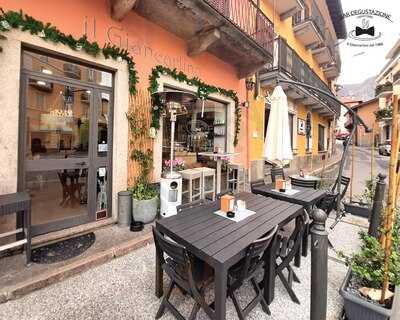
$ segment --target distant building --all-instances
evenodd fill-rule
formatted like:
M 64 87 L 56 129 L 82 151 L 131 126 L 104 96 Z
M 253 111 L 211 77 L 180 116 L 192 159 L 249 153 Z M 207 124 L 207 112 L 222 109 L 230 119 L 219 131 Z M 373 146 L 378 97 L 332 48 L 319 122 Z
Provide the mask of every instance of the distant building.
M 379 111 L 380 115 L 378 124 L 380 136 L 378 141 L 381 143 L 391 141 L 391 121 L 392 99 L 393 93 L 400 94 L 400 38 L 388 53 L 386 57 L 388 61 L 377 77 L 375 93 L 379 101 Z
M 375 113 L 379 108 L 378 102 L 378 98 L 376 97 L 364 102 L 359 103 L 358 105 L 352 106 L 352 108 L 372 131 L 367 133 L 363 126 L 358 126 L 354 140 L 357 146 L 371 146 L 372 144 L 377 145 L 380 139 L 379 135 L 380 135 L 379 125 L 376 119 Z

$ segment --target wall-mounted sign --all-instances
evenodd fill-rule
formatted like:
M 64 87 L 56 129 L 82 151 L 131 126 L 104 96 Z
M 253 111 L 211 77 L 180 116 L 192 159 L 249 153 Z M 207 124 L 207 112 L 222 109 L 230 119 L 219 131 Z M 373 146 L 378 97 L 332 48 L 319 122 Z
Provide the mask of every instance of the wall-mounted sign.
M 301 135 L 305 135 L 306 133 L 306 129 L 305 120 L 303 119 L 298 118 L 298 126 L 297 124 L 298 130 L 298 134 Z

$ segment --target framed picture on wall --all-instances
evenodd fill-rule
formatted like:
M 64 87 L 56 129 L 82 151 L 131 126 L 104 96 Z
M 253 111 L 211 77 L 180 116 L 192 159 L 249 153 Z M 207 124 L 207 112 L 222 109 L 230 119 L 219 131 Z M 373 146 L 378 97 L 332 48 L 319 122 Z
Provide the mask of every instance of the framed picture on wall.
M 297 126 L 298 130 L 297 130 L 299 135 L 305 135 L 306 133 L 306 127 L 305 123 L 306 124 L 304 119 L 298 118 L 298 124 Z

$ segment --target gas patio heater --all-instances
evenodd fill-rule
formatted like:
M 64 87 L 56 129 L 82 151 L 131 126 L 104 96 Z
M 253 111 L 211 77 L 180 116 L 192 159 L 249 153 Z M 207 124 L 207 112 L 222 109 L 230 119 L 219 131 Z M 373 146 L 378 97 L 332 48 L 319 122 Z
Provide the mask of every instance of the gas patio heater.
M 198 99 L 191 93 L 180 91 L 166 91 L 164 92 L 155 93 L 157 94 L 165 111 L 163 116 L 170 115 L 171 128 L 170 141 L 170 165 L 169 170 L 166 170 L 162 175 L 160 189 L 160 203 L 161 201 L 160 209 L 161 217 L 165 218 L 166 217 L 177 214 L 177 206 L 181 204 L 182 200 L 182 178 L 180 173 L 174 171 L 174 165 L 175 125 L 177 118 L 177 116 L 187 114 L 187 107 Z

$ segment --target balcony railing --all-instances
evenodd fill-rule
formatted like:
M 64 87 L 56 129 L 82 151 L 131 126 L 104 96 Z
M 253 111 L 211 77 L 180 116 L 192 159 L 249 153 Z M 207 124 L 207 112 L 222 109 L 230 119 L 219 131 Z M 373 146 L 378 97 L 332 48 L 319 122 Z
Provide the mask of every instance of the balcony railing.
M 286 73 L 295 80 L 302 82 L 309 85 L 314 86 L 322 90 L 330 92 L 328 85 L 323 81 L 320 78 L 309 66 L 306 62 L 302 60 L 298 54 L 281 38 L 275 40 L 277 44 L 278 54 L 278 61 L 274 61 L 274 68 Z
M 265 50 L 272 55 L 273 51 L 273 44 L 274 32 L 273 23 L 268 19 L 257 5 L 251 0 L 204 0 L 220 14 L 227 19 Z
M 400 70 L 396 72 L 393 76 L 393 83 L 395 83 L 400 82 Z
M 381 84 L 376 86 L 375 91 L 375 95 L 378 96 L 382 93 L 386 92 L 389 93 L 393 91 L 393 84 L 391 82 L 387 82 L 383 84 Z
M 313 22 L 315 26 L 322 38 L 325 38 L 325 29 L 326 29 L 323 17 L 321 13 L 316 4 L 312 0 L 311 5 L 311 9 L 306 5 L 305 5 L 303 10 L 299 11 L 294 15 L 293 14 L 292 22 L 293 26 L 296 26 L 304 23 L 308 21 L 309 21 Z

